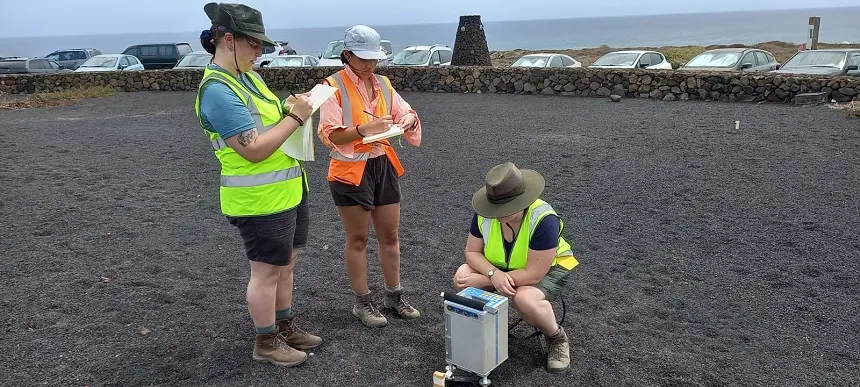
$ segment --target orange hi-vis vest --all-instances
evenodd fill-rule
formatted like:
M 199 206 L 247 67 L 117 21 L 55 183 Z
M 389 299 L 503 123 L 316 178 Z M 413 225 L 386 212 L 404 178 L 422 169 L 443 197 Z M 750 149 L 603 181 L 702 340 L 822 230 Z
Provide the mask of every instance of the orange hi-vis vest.
M 346 157 L 335 149 L 330 152 L 330 161 L 327 181 L 338 181 L 359 186 L 363 176 L 365 167 L 371 151 L 375 147 L 383 147 L 386 155 L 393 166 L 398 176 L 404 175 L 404 169 L 394 149 L 386 138 L 370 144 L 364 144 L 360 138 L 353 141 L 354 154 L 352 158 Z M 348 76 L 345 69 L 326 78 L 328 84 L 339 89 L 335 93 L 343 112 L 343 124 L 348 127 L 369 123 L 375 118 L 369 114 L 357 87 Z M 379 82 L 383 98 L 377 104 L 373 115 L 379 117 L 391 114 L 393 87 L 387 77 L 380 75 L 374 75 Z

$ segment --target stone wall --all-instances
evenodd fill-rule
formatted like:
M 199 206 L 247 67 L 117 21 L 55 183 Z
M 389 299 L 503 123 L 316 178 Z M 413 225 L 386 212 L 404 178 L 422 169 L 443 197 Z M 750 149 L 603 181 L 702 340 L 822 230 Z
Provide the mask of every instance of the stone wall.
M 539 94 L 570 96 L 606 97 L 614 94 L 619 96 L 668 100 L 758 101 L 781 102 L 793 102 L 794 96 L 800 93 L 825 92 L 829 102 L 832 98 L 840 102 L 860 99 L 860 78 L 845 77 L 795 76 L 770 74 L 730 73 L 702 73 L 671 70 L 537 69 L 523 69 L 479 67 L 408 68 L 399 67 L 379 68 L 378 73 L 389 76 L 396 88 L 401 91 Z M 28 93 L 54 91 L 81 86 L 111 85 L 125 91 L 157 90 L 162 91 L 195 90 L 202 75 L 202 70 L 151 70 L 132 72 L 43 74 L 37 75 L 0 75 L 0 93 Z M 338 70 L 333 67 L 292 69 L 263 69 L 259 72 L 273 90 L 307 91 L 326 76 Z

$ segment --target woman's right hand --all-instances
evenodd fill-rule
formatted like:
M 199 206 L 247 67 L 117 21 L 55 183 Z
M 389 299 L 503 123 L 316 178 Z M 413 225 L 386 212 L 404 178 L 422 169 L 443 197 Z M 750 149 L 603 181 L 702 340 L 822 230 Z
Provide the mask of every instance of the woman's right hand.
M 386 116 L 379 117 L 368 123 L 359 125 L 360 127 L 360 133 L 365 136 L 372 135 L 385 132 L 389 129 L 389 126 L 393 124 L 393 120 L 391 115 L 384 115 Z
M 300 118 L 305 121 L 310 117 L 313 112 L 313 107 L 307 95 L 301 94 L 303 95 L 298 95 L 289 112 L 296 114 Z
M 516 292 L 515 285 L 513 281 L 508 274 L 502 271 L 498 271 L 492 276 L 491 281 L 495 289 L 502 293 L 502 294 L 510 297 L 514 296 Z

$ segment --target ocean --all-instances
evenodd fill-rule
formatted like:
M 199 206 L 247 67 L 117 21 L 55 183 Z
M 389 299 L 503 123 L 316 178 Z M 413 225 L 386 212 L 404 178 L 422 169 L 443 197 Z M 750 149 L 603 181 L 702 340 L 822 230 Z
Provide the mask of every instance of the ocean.
M 727 44 L 738 43 L 748 44 L 777 40 L 801 43 L 806 41 L 809 16 L 821 16 L 820 41 L 831 43 L 851 42 L 860 44 L 860 29 L 856 26 L 860 16 L 860 7 L 844 8 L 823 8 L 811 10 L 789 10 L 644 16 L 517 21 L 483 21 L 490 50 L 537 49 L 555 49 L 595 47 L 605 44 L 614 47 Z M 57 49 L 84 47 L 98 48 L 104 53 L 119 53 L 132 44 L 159 42 L 187 42 L 197 49 L 202 49 L 199 43 L 199 30 L 186 32 L 37 37 L 0 38 L 0 56 L 44 56 Z M 413 25 L 384 25 L 374 26 L 384 38 L 391 40 L 395 52 L 408 45 L 429 44 L 454 44 L 458 20 L 454 20 L 450 23 Z M 329 41 L 341 39 L 345 27 L 273 29 L 267 32 L 272 39 L 287 41 L 298 53 L 315 55 L 323 50 Z M 205 26 L 194 26 L 202 30 Z

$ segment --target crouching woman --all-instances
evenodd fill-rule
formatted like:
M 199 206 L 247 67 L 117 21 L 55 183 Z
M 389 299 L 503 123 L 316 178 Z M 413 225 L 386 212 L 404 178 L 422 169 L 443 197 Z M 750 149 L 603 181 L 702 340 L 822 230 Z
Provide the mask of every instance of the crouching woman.
M 547 364 L 547 372 L 565 372 L 569 367 L 570 359 L 568 338 L 563 328 L 557 324 L 554 312 L 550 301 L 560 296 L 563 291 L 570 272 L 579 263 L 571 252 L 570 245 L 562 238 L 563 223 L 550 205 L 539 198 L 545 187 L 545 179 L 535 171 L 517 168 L 513 163 L 504 163 L 494 167 L 487 173 L 484 186 L 473 195 L 472 204 L 474 211 L 465 251 L 466 263 L 460 266 L 454 277 L 454 286 L 458 291 L 470 286 L 496 292 L 511 298 L 515 307 L 525 322 L 541 331 L 547 338 L 549 349 Z

